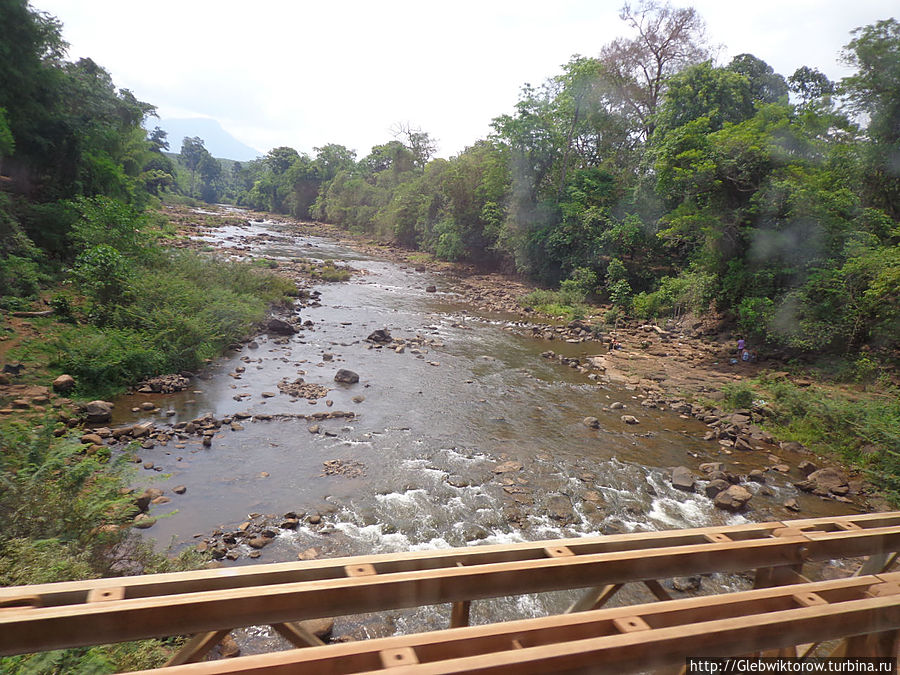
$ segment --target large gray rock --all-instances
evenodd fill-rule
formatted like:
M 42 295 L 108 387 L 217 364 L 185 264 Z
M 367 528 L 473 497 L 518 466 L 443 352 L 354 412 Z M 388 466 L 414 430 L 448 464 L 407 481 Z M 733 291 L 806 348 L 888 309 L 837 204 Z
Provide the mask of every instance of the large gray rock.
M 111 418 L 114 404 L 108 401 L 96 400 L 84 405 L 83 409 L 87 423 L 94 424 L 108 422 Z
M 695 483 L 693 473 L 687 468 L 683 466 L 673 468 L 672 472 L 671 481 L 674 488 L 690 492 L 694 492 Z
M 718 478 L 712 480 L 704 487 L 704 491 L 707 497 L 713 499 L 721 492 L 729 488 L 730 484 L 729 482 L 723 479 Z
M 738 485 L 732 485 L 719 493 L 714 500 L 715 506 L 722 509 L 735 512 L 744 509 L 752 497 L 752 493 L 743 487 Z
M 286 335 L 292 335 L 297 333 L 298 329 L 294 326 L 286 321 L 272 316 L 266 323 L 266 328 L 267 332 L 272 333 Z
M 389 332 L 385 329 L 379 329 L 372 332 L 365 340 L 376 343 L 383 344 L 391 342 L 393 338 Z
M 359 376 L 356 372 L 346 369 L 339 369 L 334 377 L 334 382 L 346 383 L 350 384 L 359 382 Z
M 849 485 L 846 475 L 838 469 L 831 467 L 827 467 L 813 472 L 808 475 L 807 480 L 795 483 L 796 488 L 821 496 L 825 496 L 829 494 L 838 495 L 846 495 L 849 491 Z

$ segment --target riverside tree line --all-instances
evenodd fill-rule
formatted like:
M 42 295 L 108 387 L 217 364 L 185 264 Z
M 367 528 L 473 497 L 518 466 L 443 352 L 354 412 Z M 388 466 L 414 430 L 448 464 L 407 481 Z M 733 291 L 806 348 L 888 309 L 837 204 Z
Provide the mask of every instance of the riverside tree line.
M 207 160 L 206 196 L 269 211 L 322 220 L 455 261 L 465 261 L 520 272 L 562 292 L 548 298 L 561 307 L 589 296 L 611 302 L 620 312 L 646 319 L 687 312 L 722 311 L 752 338 L 808 351 L 848 352 L 867 344 L 889 358 L 896 355 L 900 322 L 900 23 L 891 18 L 852 31 L 841 58 L 856 72 L 836 83 L 810 65 L 784 76 L 753 54 L 740 54 L 724 65 L 715 62 L 700 15 L 694 10 L 647 2 L 626 6 L 621 13 L 628 34 L 603 47 L 595 57 L 575 56 L 541 86 L 524 85 L 512 112 L 493 119 L 493 132 L 450 159 L 434 159 L 435 142 L 425 131 L 407 127 L 396 128 L 395 138 L 361 156 L 336 143 L 315 149 L 315 157 L 280 146 L 254 162 L 214 168 Z M 191 153 L 200 139 L 185 139 L 184 152 Z

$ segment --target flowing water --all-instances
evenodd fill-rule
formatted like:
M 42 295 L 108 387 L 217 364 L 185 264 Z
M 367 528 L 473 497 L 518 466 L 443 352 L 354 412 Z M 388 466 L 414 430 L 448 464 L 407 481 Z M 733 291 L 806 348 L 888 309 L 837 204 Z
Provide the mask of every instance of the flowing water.
M 167 396 L 127 395 L 117 400 L 115 423 L 151 420 L 164 425 L 210 413 L 219 417 L 240 413 L 278 415 L 340 410 L 356 412 L 356 418 L 318 421 L 320 434 L 308 431 L 313 423 L 303 419 L 244 420 L 241 432 L 224 428 L 207 449 L 192 437 L 181 449 L 169 444 L 139 453 L 160 468 L 153 484 L 164 489 L 183 483 L 188 491 L 151 512 L 163 516 L 148 533 L 163 547 L 194 545 L 194 535 L 234 528 L 251 514 L 321 514 L 321 523 L 283 531 L 262 553 L 261 562 L 296 560 L 298 553 L 313 548 L 324 557 L 694 526 L 791 517 L 781 503 L 795 496 L 808 516 L 848 511 L 844 506 L 799 494 L 783 476 L 763 487 L 752 483 L 754 510 L 739 516 L 717 510 L 706 496 L 675 491 L 668 479 L 668 467 L 723 460 L 738 474 L 768 463 L 765 452 L 723 457 L 717 444 L 701 440 L 706 426 L 668 411 L 642 408 L 634 391 L 594 383 L 582 374 L 539 356 L 549 346 L 516 327 L 511 318 L 474 313 L 454 291 L 453 280 L 362 255 L 342 245 L 265 222 L 212 230 L 206 238 L 225 248 L 256 238 L 253 254 L 278 259 L 335 259 L 364 271 L 345 283 L 319 285 L 321 306 L 297 309 L 302 321 L 311 321 L 314 327 L 288 339 L 264 335 L 211 365 L 186 392 Z M 447 625 L 448 607 L 392 612 L 386 621 L 357 618 L 339 623 L 335 631 L 360 637 Z M 573 594 L 553 593 L 473 603 L 472 622 L 538 615 L 563 609 Z M 384 327 L 395 337 L 427 339 L 419 354 L 374 348 L 364 338 Z M 278 381 L 298 378 L 333 389 L 314 404 L 278 392 Z M 147 399 L 176 412 L 174 418 L 129 412 Z M 598 353 L 599 343 L 553 344 L 571 355 Z M 333 382 L 338 368 L 356 370 L 361 380 L 352 386 Z M 339 459 L 346 471 L 327 476 L 324 463 Z M 581 423 L 588 414 L 600 418 L 600 430 L 589 429 Z M 632 427 L 619 420 L 623 412 L 637 416 L 641 424 Z M 263 649 L 270 636 L 264 632 L 250 643 Z M 737 582 L 714 578 L 703 583 L 724 586 Z M 625 404 L 625 410 L 608 410 L 614 400 Z M 244 557 L 230 564 L 253 564 Z M 424 292 L 433 283 L 438 293 Z

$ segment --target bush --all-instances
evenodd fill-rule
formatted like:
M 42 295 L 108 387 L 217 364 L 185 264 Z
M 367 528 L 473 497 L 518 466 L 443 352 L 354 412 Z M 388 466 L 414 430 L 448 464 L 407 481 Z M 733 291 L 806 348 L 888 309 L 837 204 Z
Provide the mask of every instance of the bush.
M 756 395 L 753 389 L 748 385 L 744 383 L 736 383 L 734 384 L 725 384 L 722 389 L 725 397 L 724 402 L 729 409 L 748 409 L 752 407 L 754 399 Z
M 30 299 L 35 297 L 39 291 L 41 283 L 45 282 L 48 278 L 40 271 L 40 266 L 34 259 L 10 254 L 0 258 L 0 295 L 3 299 L 3 305 L 7 305 L 7 301 L 17 298 Z

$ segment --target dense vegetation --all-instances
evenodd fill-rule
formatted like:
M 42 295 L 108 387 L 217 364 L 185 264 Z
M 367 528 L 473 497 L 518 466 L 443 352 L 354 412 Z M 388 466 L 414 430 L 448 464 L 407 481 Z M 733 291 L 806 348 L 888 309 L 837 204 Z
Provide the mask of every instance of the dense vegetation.
M 741 54 L 722 66 L 712 62 L 701 19 L 694 10 L 645 3 L 621 14 L 632 34 L 603 47 L 597 57 L 576 56 L 541 87 L 525 86 L 513 112 L 493 120 L 493 133 L 450 159 L 431 159 L 435 145 L 426 133 L 406 127 L 360 160 L 344 146 L 326 145 L 313 158 L 281 146 L 254 163 L 233 166 L 235 178 L 221 195 L 256 208 L 317 218 L 446 258 L 519 270 L 575 296 L 594 295 L 639 318 L 721 311 L 754 339 L 813 353 L 848 353 L 864 346 L 895 360 L 900 332 L 900 176 L 896 163 L 900 136 L 900 24 L 893 18 L 854 30 L 842 58 L 857 72 L 835 84 L 814 67 L 803 66 L 785 78 L 752 54 Z
M 172 229 L 153 207 L 160 193 L 175 187 L 176 165 L 163 153 L 167 139 L 156 130 L 148 135 L 143 125 L 155 110 L 114 86 L 108 73 L 89 59 L 67 62 L 57 20 L 29 8 L 24 0 L 0 0 L 0 229 L 0 331 L 10 331 L 8 311 L 53 308 L 54 316 L 29 319 L 41 335 L 9 355 L 27 363 L 23 382 L 49 384 L 50 372 L 67 372 L 77 378 L 76 396 L 91 397 L 119 390 L 147 376 L 195 368 L 250 331 L 252 324 L 264 317 L 268 304 L 285 300 L 294 285 L 249 265 L 230 264 L 212 257 L 164 247 Z M 133 479 L 123 455 L 112 456 L 106 446 L 92 453 L 66 430 L 64 408 L 45 417 L 0 424 L 0 585 L 26 584 L 197 566 L 199 556 L 170 560 L 130 536 L 130 524 L 137 511 L 127 487 Z M 174 643 L 144 642 L 0 659 L 2 672 L 44 673 L 109 672 L 161 665 Z

